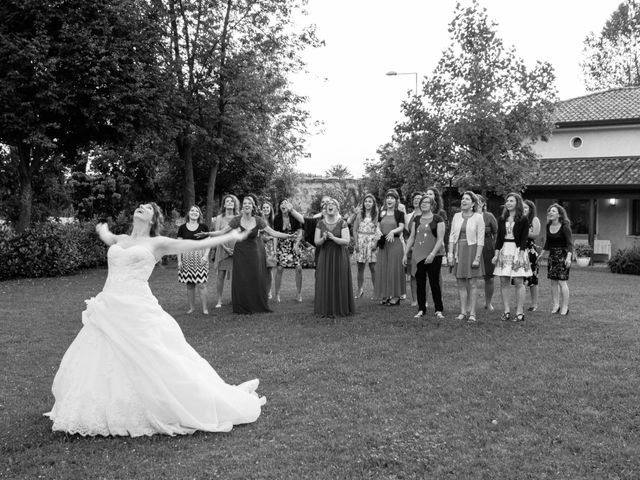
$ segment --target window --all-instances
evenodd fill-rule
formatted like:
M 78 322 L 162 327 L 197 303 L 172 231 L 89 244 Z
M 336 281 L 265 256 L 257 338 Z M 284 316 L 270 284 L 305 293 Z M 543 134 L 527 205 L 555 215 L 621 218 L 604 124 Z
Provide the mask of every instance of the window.
M 589 206 L 590 200 L 573 200 L 559 200 L 558 202 L 566 211 L 570 221 L 571 221 L 571 231 L 575 234 L 589 234 L 589 222 L 590 218 L 589 213 Z
M 571 140 L 571 146 L 576 149 L 581 147 L 583 143 L 582 139 L 579 137 L 573 137 Z
M 631 207 L 630 212 L 631 210 L 630 227 L 630 235 L 640 235 L 640 199 L 632 199 L 631 202 Z

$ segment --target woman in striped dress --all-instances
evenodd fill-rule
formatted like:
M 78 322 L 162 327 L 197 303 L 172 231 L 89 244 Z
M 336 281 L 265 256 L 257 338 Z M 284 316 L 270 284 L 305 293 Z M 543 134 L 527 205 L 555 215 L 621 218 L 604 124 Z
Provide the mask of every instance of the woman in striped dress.
M 197 286 L 199 291 L 202 307 L 203 314 L 208 314 L 207 297 L 207 285 L 209 266 L 209 247 L 201 250 L 194 250 L 178 254 L 178 279 L 180 283 L 186 284 L 189 307 L 187 313 L 190 314 L 194 312 L 195 308 L 195 291 Z M 189 210 L 185 223 L 179 227 L 177 238 L 182 239 L 197 239 L 196 234 L 203 232 L 208 232 L 208 228 L 203 222 L 203 215 L 201 210 L 198 206 L 194 205 Z

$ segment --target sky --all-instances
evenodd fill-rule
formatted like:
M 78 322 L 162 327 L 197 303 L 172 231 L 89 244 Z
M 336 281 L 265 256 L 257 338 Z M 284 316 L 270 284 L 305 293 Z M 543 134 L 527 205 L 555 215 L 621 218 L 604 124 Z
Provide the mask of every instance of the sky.
M 309 0 L 307 14 L 301 21 L 316 25 L 318 37 L 326 42 L 326 46 L 306 51 L 303 57 L 307 63 L 307 72 L 291 76 L 294 91 L 309 98 L 307 106 L 313 122 L 322 122 L 322 127 L 314 129 L 306 145 L 310 158 L 300 159 L 296 167 L 299 172 L 323 175 L 332 164 L 346 165 L 355 177 L 363 176 L 365 159 L 377 159 L 376 149 L 392 139 L 394 124 L 402 119 L 400 104 L 415 87 L 415 74 L 387 76 L 388 71 L 417 73 L 419 91 L 422 77 L 430 75 L 450 41 L 448 30 L 457 0 Z M 497 31 L 505 46 L 514 46 L 517 55 L 532 67 L 537 60 L 550 62 L 555 69 L 557 94 L 562 101 L 586 94 L 580 66 L 585 37 L 591 32 L 598 33 L 622 0 L 479 0 L 480 5 L 486 8 L 489 18 L 498 24 Z M 462 0 L 464 6 L 471 0 Z

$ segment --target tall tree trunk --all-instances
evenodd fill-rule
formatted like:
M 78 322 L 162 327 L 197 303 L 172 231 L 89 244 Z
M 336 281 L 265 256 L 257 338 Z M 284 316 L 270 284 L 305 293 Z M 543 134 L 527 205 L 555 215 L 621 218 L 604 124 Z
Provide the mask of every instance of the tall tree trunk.
M 217 157 L 216 157 L 210 169 L 208 184 L 207 194 L 206 213 L 205 213 L 207 224 L 211 229 L 211 223 L 214 216 L 214 212 L 213 208 L 214 206 L 215 184 L 217 177 L 218 167 L 219 163 Z
M 215 183 L 219 166 L 220 158 L 221 145 L 223 141 L 223 125 L 225 110 L 225 96 L 226 92 L 225 85 L 225 80 L 226 54 L 228 42 L 228 29 L 232 4 L 232 0 L 227 0 L 226 10 L 224 23 L 220 41 L 220 72 L 218 76 L 218 88 L 219 92 L 218 101 L 218 113 L 215 130 L 215 138 L 212 153 L 213 160 L 210 169 L 209 180 L 207 192 L 207 218 L 210 223 L 213 215 L 213 204 L 215 192 Z
M 184 213 L 186 213 L 191 206 L 195 204 L 195 185 L 193 167 L 193 138 L 187 132 L 183 131 L 176 139 L 177 148 L 183 166 L 184 174 L 183 201 L 183 205 Z
M 17 233 L 22 233 L 31 224 L 32 206 L 33 195 L 32 184 L 31 146 L 22 143 L 18 146 L 19 164 L 18 169 L 19 177 L 20 193 L 19 197 L 20 201 L 20 209 L 18 222 L 16 228 Z

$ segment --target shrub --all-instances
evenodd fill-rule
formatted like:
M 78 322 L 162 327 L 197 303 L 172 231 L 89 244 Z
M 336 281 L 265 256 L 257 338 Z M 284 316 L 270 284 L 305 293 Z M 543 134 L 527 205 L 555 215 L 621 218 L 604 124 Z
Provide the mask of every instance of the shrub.
M 98 267 L 107 264 L 107 247 L 99 238 L 95 231 L 95 225 L 101 220 L 95 219 L 91 221 L 70 223 L 65 224 L 54 222 L 35 224 L 19 235 L 6 225 L 0 225 L 0 281 L 15 278 L 49 277 L 67 275 L 81 269 Z M 110 229 L 113 233 L 120 234 L 128 233 L 130 229 L 130 216 L 121 213 L 116 219 L 109 221 Z M 177 234 L 177 226 L 173 220 L 167 220 L 160 234 L 175 238 Z M 176 257 L 167 255 L 165 261 Z
M 37 277 L 65 275 L 78 269 L 81 262 L 80 250 L 77 244 L 73 239 L 73 235 L 69 235 L 67 226 L 55 223 L 41 223 L 26 229 L 22 234 L 18 235 L 3 243 L 3 247 L 0 253 L 0 280 L 23 277 Z
M 590 244 L 584 243 L 580 243 L 575 246 L 574 250 L 576 257 L 591 257 L 593 253 L 593 249 Z
M 640 245 L 628 248 L 618 250 L 607 263 L 612 273 L 616 273 L 640 275 Z

